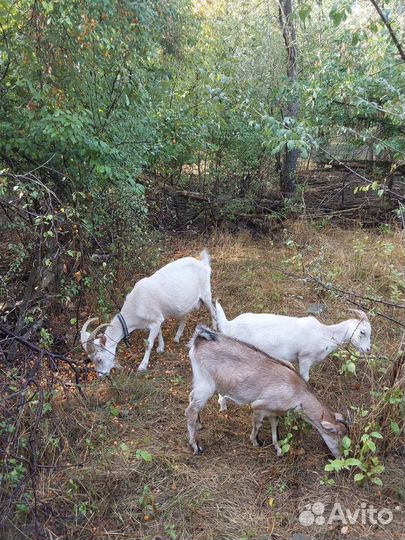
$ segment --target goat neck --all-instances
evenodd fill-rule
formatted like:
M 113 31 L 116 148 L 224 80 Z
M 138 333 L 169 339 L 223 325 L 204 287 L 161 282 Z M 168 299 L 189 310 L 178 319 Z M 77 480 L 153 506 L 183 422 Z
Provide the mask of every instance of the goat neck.
M 352 332 L 351 320 L 347 320 L 336 324 L 330 325 L 324 325 L 324 328 L 327 329 L 325 333 L 329 335 L 329 340 L 328 346 L 329 352 L 333 352 L 340 346 L 344 344 L 349 342 L 351 338 Z
M 317 398 L 313 393 L 308 390 L 307 392 L 301 393 L 300 400 L 300 407 L 297 407 L 297 409 L 301 409 L 304 415 L 309 422 L 316 428 L 320 428 L 320 422 L 323 420 L 327 420 L 331 422 L 335 421 L 332 414 Z
M 106 330 L 105 335 L 107 340 L 105 346 L 106 349 L 115 354 L 115 351 L 119 342 L 124 338 L 124 334 L 122 326 L 117 316 L 114 316 L 109 326 Z M 131 332 L 130 328 L 127 329 Z
M 330 450 L 335 457 L 339 457 L 341 456 L 339 445 L 336 440 L 335 436 L 325 430 L 322 425 L 323 420 L 336 425 L 336 419 L 329 409 L 320 402 L 315 395 L 309 391 L 302 395 L 300 406 L 304 416 L 319 433 Z
M 107 338 L 106 348 L 111 349 L 112 346 L 114 346 L 114 350 L 118 344 L 124 337 L 124 333 L 122 325 L 117 315 L 115 315 L 105 333 Z M 138 319 L 134 314 L 126 315 L 124 308 L 121 312 L 127 325 L 128 334 L 130 334 L 136 329 L 143 328 Z

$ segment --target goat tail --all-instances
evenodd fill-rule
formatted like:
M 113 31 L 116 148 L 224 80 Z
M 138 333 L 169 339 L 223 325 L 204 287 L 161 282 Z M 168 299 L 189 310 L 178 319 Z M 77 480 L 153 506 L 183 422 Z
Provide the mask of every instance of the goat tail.
M 204 249 L 200 254 L 200 259 L 203 264 L 209 268 L 211 268 L 211 259 L 209 253 L 207 249 Z
M 218 337 L 217 333 L 209 328 L 199 324 L 196 328 L 194 333 L 188 345 L 191 350 L 190 354 L 193 353 L 196 346 L 196 342 L 198 338 L 202 338 L 208 341 L 217 341 Z
M 224 311 L 218 300 L 216 300 L 216 307 L 217 319 L 218 331 L 223 332 L 227 322 L 228 322 Z

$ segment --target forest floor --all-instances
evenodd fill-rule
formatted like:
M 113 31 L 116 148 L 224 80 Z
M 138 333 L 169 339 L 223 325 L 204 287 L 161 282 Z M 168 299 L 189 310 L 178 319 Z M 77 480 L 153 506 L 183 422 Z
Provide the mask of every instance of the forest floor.
M 186 345 L 198 321 L 210 324 L 208 313 L 203 309 L 191 317 L 180 345 L 173 343 L 176 326 L 175 321 L 167 321 L 163 329 L 166 345 L 164 354 L 153 352 L 147 374 L 141 376 L 135 371 L 143 354 L 145 334 L 135 332 L 131 337 L 131 349 L 121 346 L 119 356 L 123 369 L 103 381 L 92 381 L 84 387 L 85 399 L 70 394 L 55 405 L 49 419 L 49 433 L 60 438 L 60 448 L 48 447 L 49 456 L 62 466 L 43 471 L 37 495 L 41 518 L 50 539 L 116 540 L 166 538 L 182 540 L 241 540 L 264 538 L 284 539 L 309 537 L 320 539 L 347 538 L 403 539 L 404 521 L 404 471 L 403 454 L 388 444 L 384 458 L 383 485 L 356 486 L 352 473 L 344 472 L 332 476 L 336 485 L 329 485 L 324 470 L 330 456 L 318 432 L 298 433 L 291 452 L 278 459 L 271 444 L 270 428 L 265 424 L 262 435 L 265 445 L 254 449 L 249 440 L 251 425 L 249 408 L 230 404 L 227 414 L 221 413 L 214 397 L 202 412 L 204 455 L 195 457 L 188 446 L 184 411 L 188 403 L 192 377 Z M 351 305 L 344 299 L 303 278 L 311 273 L 344 289 L 368 296 L 380 295 L 403 305 L 403 276 L 404 260 L 401 232 L 387 227 L 381 230 L 343 230 L 329 226 L 319 227 L 296 221 L 275 240 L 269 237 L 255 240 L 248 235 L 218 235 L 205 241 L 200 237 L 167 241 L 162 263 L 186 255 L 197 255 L 206 245 L 211 253 L 213 298 L 219 297 L 229 319 L 245 311 L 264 311 L 303 316 L 311 303 L 323 303 L 328 308 L 320 320 L 329 323 L 348 318 Z M 334 410 L 344 412 L 348 406 L 371 406 L 378 379 L 374 362 L 382 369 L 396 357 L 400 348 L 402 328 L 386 319 L 376 316 L 372 318 L 374 368 L 367 359 L 357 361 L 357 375 L 340 375 L 341 359 L 331 358 L 313 369 L 311 383 L 319 397 Z M 327 520 L 334 503 L 340 503 L 343 511 L 368 508 L 391 509 L 393 521 L 386 525 L 358 517 L 355 523 L 335 522 L 329 525 L 321 520 L 307 527 L 299 521 L 300 512 L 317 502 L 326 505 L 323 516 Z M 403 322 L 403 311 L 382 305 L 381 313 Z M 31 538 L 29 526 L 11 532 L 9 538 Z M 281 436 L 285 436 L 286 427 L 280 422 Z

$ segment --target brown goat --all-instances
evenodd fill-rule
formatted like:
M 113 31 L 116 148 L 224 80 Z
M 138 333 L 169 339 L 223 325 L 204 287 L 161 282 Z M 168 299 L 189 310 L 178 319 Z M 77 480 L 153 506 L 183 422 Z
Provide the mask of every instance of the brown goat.
M 217 392 L 241 405 L 251 404 L 253 411 L 253 427 L 250 438 L 254 446 L 259 446 L 258 434 L 264 418 L 268 416 L 271 422 L 273 443 L 278 455 L 282 454 L 278 444 L 277 433 L 278 417 L 291 410 L 302 411 L 303 416 L 316 428 L 335 457 L 341 456 L 341 440 L 347 433 L 347 428 L 342 415 L 333 413 L 318 400 L 302 377 L 298 374 L 290 363 L 277 361 L 271 358 L 263 352 L 251 346 L 232 338 L 227 337 L 202 326 L 198 326 L 190 343 L 190 356 L 193 372 L 193 389 L 190 395 L 190 403 L 186 412 L 190 444 L 196 453 L 202 452 L 197 433 L 198 415 L 210 397 Z

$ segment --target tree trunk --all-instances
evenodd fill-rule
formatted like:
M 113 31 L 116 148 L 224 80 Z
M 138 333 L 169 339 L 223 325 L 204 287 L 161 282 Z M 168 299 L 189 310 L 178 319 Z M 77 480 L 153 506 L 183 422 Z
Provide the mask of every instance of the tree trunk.
M 293 8 L 293 0 L 278 0 L 279 4 L 279 19 L 285 45 L 287 52 L 287 74 L 292 87 L 298 78 L 297 63 L 298 53 L 296 39 L 296 32 L 292 18 Z M 299 154 L 299 150 L 286 148 L 283 153 L 283 161 L 280 173 L 280 189 L 284 196 L 291 197 L 296 190 L 296 171 Z M 300 103 L 297 97 L 289 101 L 284 111 L 284 116 L 294 119 L 298 118 L 300 110 Z
M 285 149 L 283 153 L 282 167 L 280 173 L 280 188 L 283 195 L 288 198 L 294 194 L 296 190 L 296 171 L 299 154 L 299 151 L 295 149 L 291 150 Z

